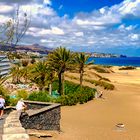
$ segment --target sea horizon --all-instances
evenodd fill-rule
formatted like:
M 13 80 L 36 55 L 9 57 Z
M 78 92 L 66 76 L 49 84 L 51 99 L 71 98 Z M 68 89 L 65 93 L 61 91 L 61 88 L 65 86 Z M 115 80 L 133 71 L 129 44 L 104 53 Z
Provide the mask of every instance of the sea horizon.
M 93 60 L 94 60 L 94 64 L 101 65 L 103 65 L 108 66 L 106 65 L 115 66 L 131 66 L 140 67 L 140 57 L 100 57 L 102 58 L 96 57 L 90 57 L 88 61 L 89 62 Z

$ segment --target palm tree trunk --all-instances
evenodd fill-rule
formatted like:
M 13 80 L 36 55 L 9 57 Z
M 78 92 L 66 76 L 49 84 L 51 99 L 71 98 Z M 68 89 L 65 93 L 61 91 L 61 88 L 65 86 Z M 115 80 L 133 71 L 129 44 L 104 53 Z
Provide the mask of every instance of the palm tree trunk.
M 62 95 L 64 95 L 64 73 L 62 73 Z
M 43 86 L 40 86 L 39 89 L 39 91 L 43 91 Z
M 82 87 L 83 77 L 83 69 L 80 73 L 80 87 Z
M 28 77 L 27 76 L 27 70 L 26 68 L 25 78 L 24 76 L 25 80 L 25 84 L 27 84 Z
M 50 82 L 49 87 L 49 95 L 51 95 L 52 91 L 52 84 Z
M 59 85 L 58 90 L 58 94 L 59 92 L 61 96 L 62 94 L 62 84 L 61 73 L 58 73 Z

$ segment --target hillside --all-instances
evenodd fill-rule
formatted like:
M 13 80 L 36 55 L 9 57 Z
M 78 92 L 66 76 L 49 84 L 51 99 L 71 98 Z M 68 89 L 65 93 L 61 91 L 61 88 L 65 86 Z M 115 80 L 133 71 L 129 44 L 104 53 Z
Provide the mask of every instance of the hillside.
M 3 51 L 17 51 L 18 49 L 18 51 L 22 50 L 27 51 L 38 52 L 42 54 L 45 54 L 43 53 L 47 54 L 54 49 L 50 48 L 47 47 L 43 46 L 42 46 L 38 44 L 33 44 L 31 45 L 22 45 L 14 46 L 6 45 L 4 46 L 0 45 L 0 50 Z

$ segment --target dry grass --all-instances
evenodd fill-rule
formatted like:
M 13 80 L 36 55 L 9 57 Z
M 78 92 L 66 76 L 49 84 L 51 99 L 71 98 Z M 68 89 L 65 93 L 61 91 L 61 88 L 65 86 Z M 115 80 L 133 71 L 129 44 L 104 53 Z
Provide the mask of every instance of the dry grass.
M 114 89 L 114 85 L 110 83 L 111 81 L 107 78 L 100 75 L 96 72 L 89 68 L 88 68 L 86 69 L 85 70 L 84 76 L 83 78 L 83 82 L 90 83 L 88 84 L 93 84 L 94 86 L 98 86 L 102 87 L 107 90 L 112 90 Z M 65 77 L 66 79 L 74 82 L 77 81 L 78 84 L 79 82 L 79 73 L 75 73 L 67 72 L 65 75 Z

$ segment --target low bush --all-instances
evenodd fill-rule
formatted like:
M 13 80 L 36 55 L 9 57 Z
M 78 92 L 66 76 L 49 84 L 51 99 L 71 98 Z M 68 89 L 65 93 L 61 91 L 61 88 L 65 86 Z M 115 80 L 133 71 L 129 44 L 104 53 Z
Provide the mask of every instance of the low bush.
M 101 65 L 102 67 L 107 68 L 111 68 L 113 66 L 109 65 Z
M 100 81 L 95 80 L 83 79 L 87 82 L 91 82 L 90 83 L 95 85 L 96 86 L 100 86 L 105 88 L 103 89 L 110 90 L 114 90 L 115 86 L 112 84 L 111 83 L 99 80 Z
M 132 70 L 137 68 L 133 66 L 125 66 L 127 67 L 122 67 L 118 69 L 120 70 Z
M 102 80 L 106 81 L 111 82 L 108 78 L 102 77 L 99 79 L 101 81 Z
M 84 89 L 82 89 L 78 91 L 76 91 L 72 94 L 63 95 L 56 99 L 56 102 L 61 103 L 61 105 L 69 105 L 67 106 L 76 105 L 78 103 L 82 104 L 87 102 L 93 99 L 94 97 L 95 90 L 90 90 L 92 89 L 88 90 L 90 89 L 87 90 L 83 88 Z
M 9 98 L 9 105 L 11 106 L 15 106 L 17 103 L 19 99 L 17 98 Z
M 65 74 L 65 76 L 71 79 L 79 80 L 77 79 L 80 79 L 76 77 L 71 75 Z
M 17 90 L 17 94 L 12 96 L 9 96 L 9 105 L 14 106 L 16 105 L 18 101 L 22 98 L 25 100 L 28 98 L 28 92 L 26 90 L 22 89 L 23 90 Z
M 56 98 L 53 98 L 55 97 L 49 95 L 48 92 L 34 92 L 29 95 L 28 100 L 37 101 L 49 102 L 62 103 L 60 104 L 65 106 L 68 105 L 68 106 L 75 105 L 78 103 L 83 104 L 81 103 L 86 103 L 88 101 L 92 100 L 94 98 L 94 94 L 96 90 L 85 86 L 81 87 L 77 84 L 75 84 L 71 82 L 65 81 L 65 95 L 60 96 Z M 58 81 L 55 81 L 53 84 L 53 90 L 58 90 Z
M 94 98 L 94 94 L 96 90 L 86 86 L 81 87 L 79 86 L 81 85 L 77 84 L 67 81 L 65 81 L 65 95 L 63 95 L 56 99 L 56 102 L 61 103 L 63 105 L 70 105 L 68 106 L 74 105 L 78 103 L 83 104 L 81 103 L 86 103 L 88 101 L 92 100 Z
M 28 92 L 26 90 L 22 89 L 23 90 L 17 90 L 17 98 L 19 99 L 23 98 L 25 101 L 28 97 Z
M 92 66 L 92 70 L 93 69 L 99 73 L 110 73 L 109 70 L 101 66 Z
M 0 86 L 0 95 L 2 95 L 5 100 L 5 104 L 6 106 L 10 104 L 10 97 L 8 91 L 9 90 L 7 90 L 2 86 Z
M 41 91 L 37 92 L 34 92 L 30 93 L 29 97 L 27 99 L 32 101 L 36 101 L 49 102 L 51 101 L 51 97 L 49 95 L 47 91 Z

